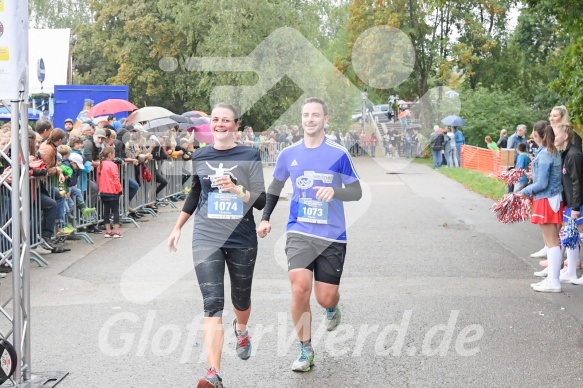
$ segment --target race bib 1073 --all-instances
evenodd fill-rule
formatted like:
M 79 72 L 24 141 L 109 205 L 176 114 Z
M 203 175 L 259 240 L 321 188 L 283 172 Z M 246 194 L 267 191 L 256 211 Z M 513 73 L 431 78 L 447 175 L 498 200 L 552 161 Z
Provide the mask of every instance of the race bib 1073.
M 306 198 L 300 198 L 299 201 L 298 218 L 296 219 L 300 222 L 304 222 L 320 224 L 328 224 L 328 203 L 316 199 Z

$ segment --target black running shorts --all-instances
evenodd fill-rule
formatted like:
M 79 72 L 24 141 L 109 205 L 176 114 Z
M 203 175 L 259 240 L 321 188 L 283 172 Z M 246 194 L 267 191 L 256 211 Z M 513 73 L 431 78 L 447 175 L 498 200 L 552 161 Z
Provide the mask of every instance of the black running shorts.
M 288 259 L 288 271 L 295 269 L 307 269 L 313 272 L 315 280 L 325 283 L 339 285 L 343 269 L 346 252 L 346 243 L 333 242 L 296 233 L 288 233 L 285 251 Z

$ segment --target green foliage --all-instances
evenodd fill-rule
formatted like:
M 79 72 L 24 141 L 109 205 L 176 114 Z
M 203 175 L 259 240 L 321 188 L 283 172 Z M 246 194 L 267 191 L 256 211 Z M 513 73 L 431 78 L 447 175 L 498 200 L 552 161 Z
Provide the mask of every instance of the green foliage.
M 546 117 L 541 114 L 537 115 L 529 105 L 518 95 L 511 92 L 494 89 L 492 90 L 479 85 L 475 90 L 466 90 L 462 91 L 460 98 L 462 102 L 461 111 L 461 116 L 466 120 L 467 125 L 461 128 L 468 144 L 481 147 L 485 147 L 484 137 L 489 134 L 496 142 L 499 138 L 499 134 L 502 129 L 507 129 L 509 135 L 514 133 L 516 126 L 520 124 L 525 124 L 529 129 L 532 128 L 533 123 Z
M 325 1 L 223 0 L 219 2 L 208 0 L 189 1 L 179 0 L 88 0 L 95 18 L 95 23 L 81 25 L 75 31 L 73 58 L 77 81 L 81 83 L 120 84 L 130 85 L 130 99 L 139 106 L 150 105 L 162 106 L 178 113 L 194 109 L 206 111 L 210 109 L 209 98 L 217 85 L 254 85 L 257 81 L 257 75 L 251 72 L 192 72 L 188 66 L 190 57 L 243 57 L 248 55 L 277 28 L 289 26 L 294 28 L 315 45 L 325 51 L 328 44 L 327 38 L 342 34 L 343 12 Z M 262 99 L 253 109 L 254 115 L 245 116 L 245 124 L 253 126 L 257 130 L 265 130 L 279 117 L 277 112 L 285 111 L 294 101 L 295 87 L 289 80 L 283 80 L 269 92 L 270 99 Z M 166 57 L 176 58 L 178 67 L 171 71 L 163 71 L 159 60 Z M 327 20 L 324 31 L 320 31 L 322 20 Z M 301 56 L 288 61 L 302 61 Z
M 551 84 L 552 89 L 559 94 L 562 98 L 567 100 L 567 105 L 572 121 L 577 124 L 583 124 L 583 68 L 580 64 L 583 60 L 583 18 L 583 8 L 579 0 L 568 0 L 564 1 L 552 0 L 530 0 L 526 2 L 535 10 L 541 14 L 549 14 L 553 19 L 554 24 L 558 24 L 558 35 L 564 42 L 564 48 L 558 52 L 554 61 L 555 66 L 559 71 L 558 77 Z
M 91 21 L 91 15 L 88 2 L 84 0 L 28 0 L 31 28 L 74 28 L 81 24 Z

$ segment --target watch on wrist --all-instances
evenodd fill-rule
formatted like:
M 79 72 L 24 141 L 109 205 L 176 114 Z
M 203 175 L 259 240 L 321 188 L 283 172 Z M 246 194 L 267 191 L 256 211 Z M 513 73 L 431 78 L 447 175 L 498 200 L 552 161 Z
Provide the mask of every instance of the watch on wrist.
M 237 194 L 237 197 L 241 198 L 245 198 L 244 197 L 246 193 L 244 187 L 241 185 L 238 186 L 239 190 L 239 194 Z

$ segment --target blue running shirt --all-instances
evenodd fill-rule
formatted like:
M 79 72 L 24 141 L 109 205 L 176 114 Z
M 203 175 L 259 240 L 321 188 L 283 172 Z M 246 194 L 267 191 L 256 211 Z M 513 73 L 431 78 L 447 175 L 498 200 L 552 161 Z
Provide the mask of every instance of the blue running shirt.
M 319 147 L 311 149 L 307 148 L 302 140 L 283 150 L 278 157 L 273 175 L 275 179 L 284 182 L 290 177 L 293 187 L 293 191 L 287 228 L 287 233 L 297 233 L 330 241 L 341 242 L 346 242 L 346 225 L 343 205 L 342 201 L 333 198 L 329 203 L 317 200 L 315 186 L 328 186 L 338 188 L 355 182 L 359 179 L 347 149 L 326 138 Z

